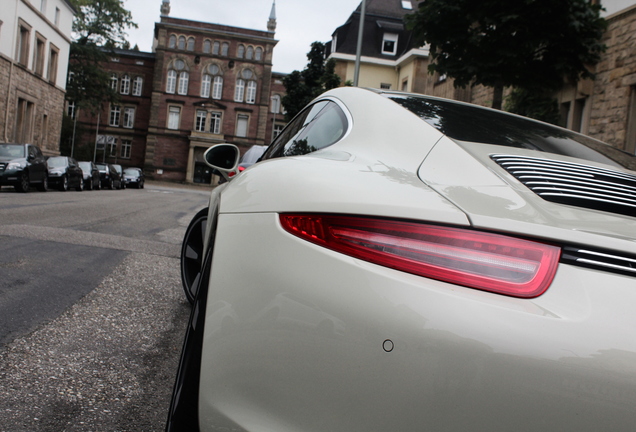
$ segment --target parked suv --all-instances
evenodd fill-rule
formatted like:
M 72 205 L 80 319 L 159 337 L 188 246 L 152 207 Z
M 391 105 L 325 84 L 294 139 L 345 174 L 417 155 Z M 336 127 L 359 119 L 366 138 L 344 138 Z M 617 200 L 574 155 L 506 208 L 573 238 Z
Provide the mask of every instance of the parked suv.
M 98 163 L 96 165 L 100 173 L 101 188 L 108 189 L 121 189 L 121 177 L 115 168 L 112 164 L 104 163 Z
M 13 185 L 18 192 L 27 192 L 29 188 L 32 184 L 36 184 L 39 190 L 44 191 L 48 190 L 48 181 L 46 161 L 40 149 L 36 146 L 29 144 L 8 144 L 0 144 L 0 186 L 5 185 Z

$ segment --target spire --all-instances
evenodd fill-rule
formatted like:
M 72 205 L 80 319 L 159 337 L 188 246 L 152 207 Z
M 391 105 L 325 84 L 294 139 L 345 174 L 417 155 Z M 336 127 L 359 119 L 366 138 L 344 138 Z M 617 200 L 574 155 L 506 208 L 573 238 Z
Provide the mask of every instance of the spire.
M 170 10 L 170 0 L 162 0 L 161 9 L 160 7 L 161 16 L 169 16 Z
M 273 3 L 270 15 L 267 26 L 269 32 L 275 32 L 276 28 L 276 15 L 275 4 L 275 0 L 273 0 Z

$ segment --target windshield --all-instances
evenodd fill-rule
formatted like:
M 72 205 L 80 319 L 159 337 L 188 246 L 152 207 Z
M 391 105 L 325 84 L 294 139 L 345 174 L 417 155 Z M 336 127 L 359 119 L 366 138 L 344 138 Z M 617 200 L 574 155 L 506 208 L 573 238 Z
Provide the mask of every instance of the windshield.
M 630 169 L 636 171 L 636 157 L 592 138 L 561 128 L 526 118 L 467 104 L 432 98 L 386 93 L 385 96 L 412 112 L 450 138 L 467 143 L 481 143 L 528 149 L 568 156 Z
M 107 171 L 107 166 L 104 164 L 96 164 L 96 165 L 98 169 L 98 170 L 103 171 Z
M 88 171 L 90 172 L 92 170 L 90 162 L 78 162 L 78 163 L 80 167 L 83 171 Z
M 23 145 L 11 144 L 0 144 L 0 157 L 22 158 L 25 157 L 25 148 Z
M 138 177 L 140 174 L 138 170 L 136 169 L 125 169 L 123 173 L 128 176 Z
M 48 167 L 53 168 L 67 167 L 67 159 L 64 157 L 52 157 L 47 160 L 47 163 Z

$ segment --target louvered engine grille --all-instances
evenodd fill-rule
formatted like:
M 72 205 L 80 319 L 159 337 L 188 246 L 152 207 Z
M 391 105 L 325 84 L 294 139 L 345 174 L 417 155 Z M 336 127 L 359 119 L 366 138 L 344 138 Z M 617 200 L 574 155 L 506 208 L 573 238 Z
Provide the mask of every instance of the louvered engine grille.
M 508 172 L 542 198 L 548 201 L 631 216 L 636 216 L 636 175 L 629 174 L 613 170 L 598 168 L 593 166 L 546 159 L 509 155 L 491 155 L 492 159 Z
M 622 255 L 615 252 L 610 252 L 596 251 L 588 249 L 571 247 L 564 247 L 562 253 L 561 262 L 600 270 L 632 276 L 636 278 L 636 257 L 626 255 Z

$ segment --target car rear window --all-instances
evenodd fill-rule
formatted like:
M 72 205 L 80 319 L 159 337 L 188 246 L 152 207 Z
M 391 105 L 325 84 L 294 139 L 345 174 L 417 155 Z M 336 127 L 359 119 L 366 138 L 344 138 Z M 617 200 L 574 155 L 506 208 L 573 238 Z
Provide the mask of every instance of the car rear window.
M 415 114 L 445 135 L 453 139 L 467 143 L 481 143 L 527 149 L 573 157 L 636 170 L 636 157 L 592 138 L 561 128 L 544 123 L 494 110 L 451 101 L 410 95 L 383 94 L 387 97 Z

